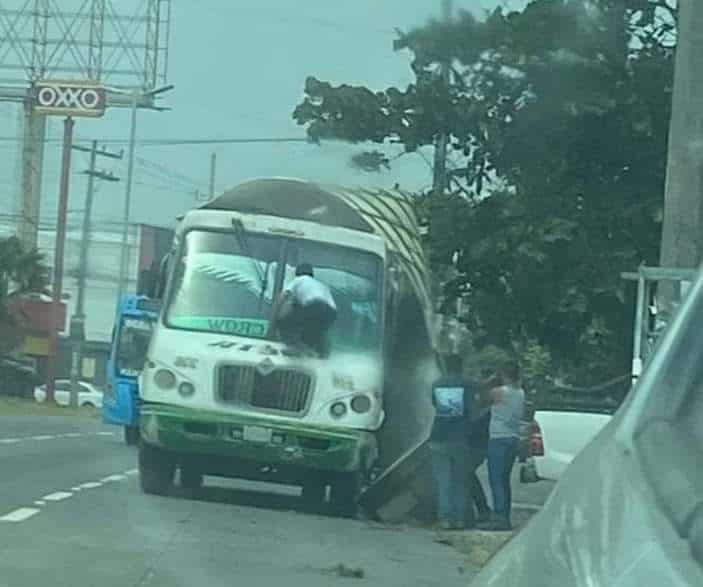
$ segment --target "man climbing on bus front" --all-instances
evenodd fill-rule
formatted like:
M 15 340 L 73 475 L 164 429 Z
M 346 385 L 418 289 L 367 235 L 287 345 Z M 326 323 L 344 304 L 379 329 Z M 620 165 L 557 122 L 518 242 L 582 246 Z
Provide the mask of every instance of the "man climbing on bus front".
M 312 265 L 303 262 L 296 268 L 296 276 L 284 289 L 273 313 L 273 325 L 279 332 L 283 341 L 289 344 L 301 343 L 315 350 L 323 357 L 327 357 L 329 353 L 328 333 L 337 317 L 337 308 L 330 290 L 327 286 L 315 278 Z

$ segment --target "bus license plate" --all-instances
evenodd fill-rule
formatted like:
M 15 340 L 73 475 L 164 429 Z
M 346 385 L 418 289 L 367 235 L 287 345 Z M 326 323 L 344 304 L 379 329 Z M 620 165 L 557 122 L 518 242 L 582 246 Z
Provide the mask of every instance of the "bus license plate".
M 270 443 L 271 439 L 272 433 L 271 429 L 257 426 L 245 426 L 243 430 L 243 439 L 246 441 L 262 443 Z

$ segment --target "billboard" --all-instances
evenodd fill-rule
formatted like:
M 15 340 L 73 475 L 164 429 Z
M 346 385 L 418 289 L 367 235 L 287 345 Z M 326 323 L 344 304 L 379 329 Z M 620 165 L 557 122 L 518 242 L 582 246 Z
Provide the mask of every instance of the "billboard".
M 106 92 L 104 88 L 95 82 L 85 81 L 46 81 L 38 81 L 34 89 L 35 109 L 39 112 L 50 115 L 89 117 L 100 117 L 104 115 L 106 104 Z

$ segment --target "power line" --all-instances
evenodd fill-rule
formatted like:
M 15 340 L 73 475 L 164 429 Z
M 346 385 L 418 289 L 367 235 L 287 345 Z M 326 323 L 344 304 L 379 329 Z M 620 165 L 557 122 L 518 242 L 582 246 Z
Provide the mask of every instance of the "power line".
M 149 160 L 142 157 L 136 157 L 136 161 L 142 168 L 142 170 L 152 177 L 157 177 L 151 171 L 160 173 L 161 174 L 171 181 L 176 181 L 183 185 L 187 185 L 194 188 L 201 189 L 207 184 L 205 182 L 196 180 L 170 168 L 164 164 Z
M 192 190 L 180 189 L 176 189 L 166 185 L 158 185 L 140 181 L 135 181 L 135 185 L 137 185 L 158 191 L 162 191 L 176 194 L 193 196 L 197 190 L 193 189 Z
M 145 139 L 137 140 L 136 143 L 141 146 L 168 146 L 191 145 L 243 144 L 262 143 L 312 143 L 307 137 L 244 137 L 242 138 L 210 138 L 188 139 Z M 124 145 L 129 143 L 128 139 L 108 139 L 99 141 L 102 144 Z M 0 142 L 22 142 L 22 137 L 0 136 Z M 62 139 L 57 137 L 45 139 L 45 143 L 61 143 Z M 89 143 L 90 139 L 76 139 L 76 143 Z

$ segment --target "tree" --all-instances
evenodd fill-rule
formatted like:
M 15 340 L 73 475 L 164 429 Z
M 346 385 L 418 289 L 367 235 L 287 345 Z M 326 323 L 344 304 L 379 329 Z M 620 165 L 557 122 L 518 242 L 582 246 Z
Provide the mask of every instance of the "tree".
M 22 333 L 16 317 L 10 309 L 9 303 L 14 297 L 25 293 L 43 291 L 47 283 L 47 269 L 42 263 L 42 256 L 35 251 L 27 252 L 23 250 L 19 239 L 12 237 L 0 240 L 0 334 L 0 355 L 11 351 L 21 343 Z
M 430 226 L 430 253 L 434 268 L 448 264 L 458 251 L 459 277 L 445 286 L 448 298 L 468 287 L 469 327 L 478 345 L 543 345 L 553 364 L 584 381 L 622 373 L 626 368 L 628 326 L 625 311 L 625 287 L 619 275 L 643 262 L 657 262 L 673 57 L 672 28 L 672 12 L 646 0 L 534 0 L 521 12 L 494 11 L 483 23 L 466 13 L 453 23 L 435 22 L 400 36 L 395 47 L 410 50 L 416 81 L 404 89 L 390 88 L 378 93 L 363 87 L 336 86 L 308 77 L 305 98 L 293 114 L 314 139 L 338 138 L 354 142 L 401 143 L 408 153 L 433 142 L 438 133 L 449 132 L 452 157 L 463 159 L 452 172 L 453 192 L 442 196 L 426 196 L 420 208 L 426 212 Z M 451 84 L 447 87 L 439 77 L 439 63 L 452 62 Z
M 673 95 L 673 108 L 670 132 L 664 218 L 661 252 L 661 262 L 662 266 L 687 268 L 698 267 L 703 260 L 703 168 L 703 99 L 700 94 L 703 81 L 703 54 L 700 49 L 703 44 L 703 4 L 690 0 L 680 0 L 681 24 L 677 54 Z M 676 301 L 677 296 L 669 288 L 665 288 L 664 306 Z

